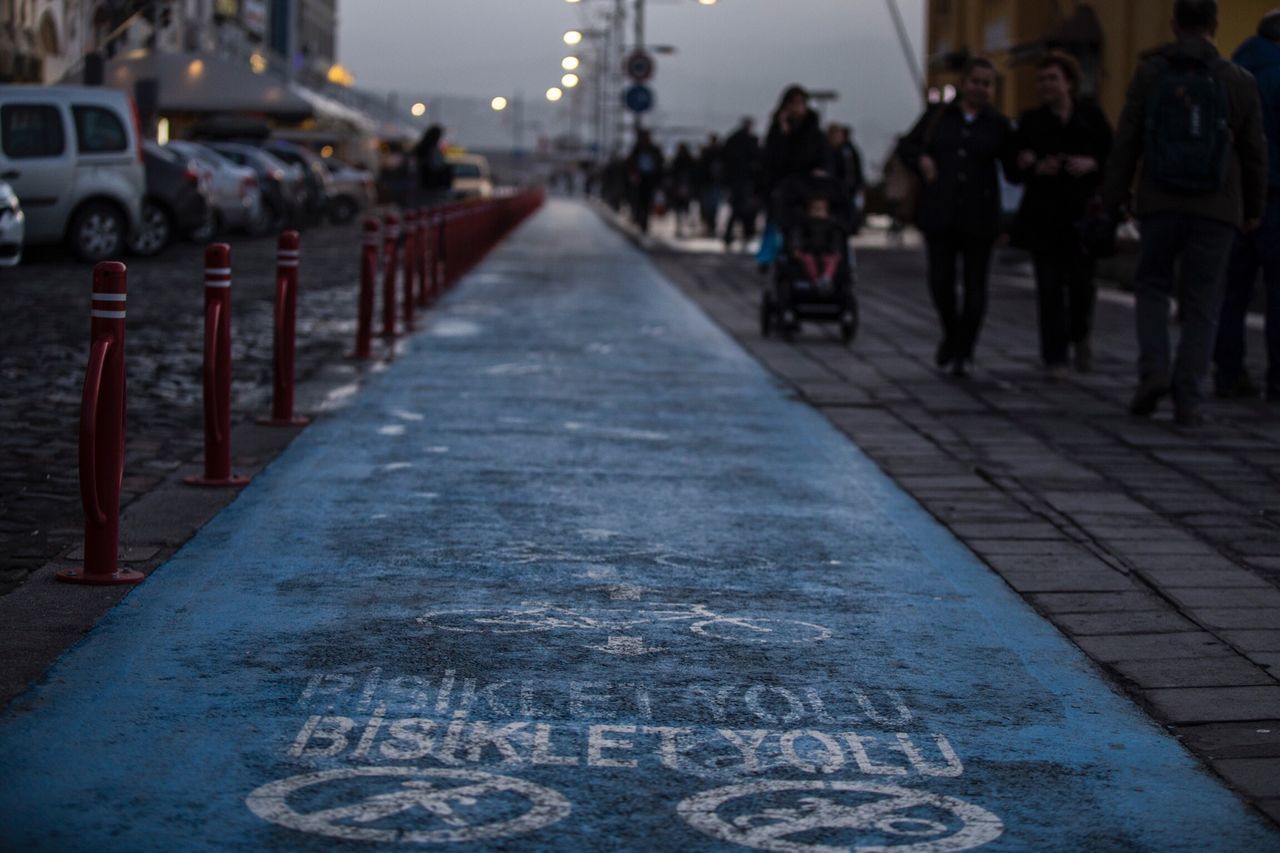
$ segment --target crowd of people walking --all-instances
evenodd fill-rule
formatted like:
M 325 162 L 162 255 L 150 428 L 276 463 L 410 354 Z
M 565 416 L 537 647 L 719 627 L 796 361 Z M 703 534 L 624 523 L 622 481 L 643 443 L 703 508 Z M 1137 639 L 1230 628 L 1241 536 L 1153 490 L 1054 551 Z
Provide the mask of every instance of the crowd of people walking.
M 1177 424 L 1192 428 L 1203 422 L 1202 397 L 1212 368 L 1214 392 L 1221 397 L 1258 397 L 1280 403 L 1280 9 L 1263 18 L 1255 35 L 1226 60 L 1215 46 L 1219 13 L 1217 0 L 1172 0 L 1173 41 L 1142 56 L 1115 128 L 1099 106 L 1081 93 L 1086 81 L 1080 63 L 1069 53 L 1049 49 L 1035 65 L 1038 104 L 1013 121 L 994 106 L 1000 71 L 989 58 L 973 57 L 964 65 L 955 99 L 929 105 L 892 154 L 905 188 L 894 212 L 920 229 L 926 248 L 929 293 L 941 328 L 935 363 L 958 378 L 969 374 L 985 318 L 991 256 L 1002 234 L 1031 254 L 1037 290 L 1040 357 L 1050 380 L 1091 370 L 1097 260 L 1113 252 L 1118 223 L 1132 217 L 1142 238 L 1134 277 L 1138 378 L 1130 409 L 1134 416 L 1149 417 L 1170 396 Z M 629 206 L 633 221 L 645 233 L 656 202 L 674 212 L 678 237 L 690 233 L 695 209 L 703 236 L 717 236 L 729 248 L 755 242 L 758 220 L 765 219 L 756 257 L 763 270 L 774 264 L 784 237 L 778 225 L 781 189 L 803 176 L 819 177 L 840 189 L 819 208 L 854 231 L 861 225 L 864 165 L 849 127 L 823 124 L 803 87 L 785 89 L 761 143 L 748 117 L 722 142 L 713 135 L 697 153 L 681 144 L 668 164 L 648 133 L 641 133 L 628 158 L 613 161 L 603 175 L 602 194 L 615 207 Z M 1267 375 L 1260 389 L 1245 369 L 1245 319 L 1260 273 L 1266 292 Z M 1002 208 L 1002 180 L 1024 186 L 1020 207 L 1010 226 Z M 1170 342 L 1170 304 L 1176 301 L 1181 334 L 1175 348 Z M 719 213 L 726 202 L 730 213 L 721 227 Z

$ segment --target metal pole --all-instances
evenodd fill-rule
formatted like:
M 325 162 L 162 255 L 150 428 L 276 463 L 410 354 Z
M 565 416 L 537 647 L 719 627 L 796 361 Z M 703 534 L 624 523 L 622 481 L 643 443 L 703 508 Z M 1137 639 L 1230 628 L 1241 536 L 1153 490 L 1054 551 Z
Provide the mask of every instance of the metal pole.
M 634 50 L 643 50 L 645 42 L 645 0 L 635 0 L 634 45 Z M 638 140 L 639 132 L 642 128 L 641 114 L 637 112 L 634 116 L 634 127 Z
M 919 94 L 924 97 L 925 80 L 900 9 L 897 0 L 886 0 L 886 4 L 893 21 L 903 53 Z

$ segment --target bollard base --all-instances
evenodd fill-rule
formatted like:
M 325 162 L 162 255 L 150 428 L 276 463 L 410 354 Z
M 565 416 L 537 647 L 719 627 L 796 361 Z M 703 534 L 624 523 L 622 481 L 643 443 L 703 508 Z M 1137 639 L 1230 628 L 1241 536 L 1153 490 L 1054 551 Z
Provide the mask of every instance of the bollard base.
M 240 475 L 233 475 L 226 479 L 213 480 L 200 475 L 193 475 L 182 478 L 185 484 L 193 486 L 207 488 L 242 488 L 250 483 L 250 478 Z
M 138 584 L 145 579 L 145 575 L 140 572 L 126 569 L 119 569 L 109 574 L 87 573 L 83 567 L 77 567 L 58 571 L 55 576 L 58 581 L 71 584 L 105 586 Z
M 268 416 L 262 416 L 256 419 L 256 423 L 263 426 L 280 427 L 303 427 L 311 424 L 311 418 L 299 415 L 291 418 L 283 419 L 278 419 Z

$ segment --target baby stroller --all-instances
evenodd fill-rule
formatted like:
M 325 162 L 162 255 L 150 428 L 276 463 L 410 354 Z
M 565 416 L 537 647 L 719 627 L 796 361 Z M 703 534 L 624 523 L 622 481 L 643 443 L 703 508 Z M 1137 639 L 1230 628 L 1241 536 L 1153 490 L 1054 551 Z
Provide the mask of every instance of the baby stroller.
M 773 197 L 773 215 L 782 236 L 782 247 L 774 265 L 774 274 L 763 295 L 760 311 L 761 334 L 767 338 L 776 330 L 788 341 L 793 340 L 802 322 L 839 323 L 843 342 L 852 343 L 858 328 L 859 314 L 855 291 L 855 264 L 848 243 L 851 232 L 852 201 L 839 181 L 821 174 L 788 178 L 778 188 Z

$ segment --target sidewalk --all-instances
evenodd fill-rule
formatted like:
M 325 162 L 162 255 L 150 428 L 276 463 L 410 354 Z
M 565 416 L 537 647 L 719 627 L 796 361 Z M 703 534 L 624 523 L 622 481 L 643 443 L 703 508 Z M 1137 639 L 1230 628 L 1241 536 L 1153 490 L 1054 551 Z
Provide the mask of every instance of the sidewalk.
M 340 848 L 355 842 L 457 843 L 501 849 L 800 849 L 800 845 L 1061 848 L 1266 849 L 1278 835 L 1106 681 L 1084 657 L 809 406 L 796 401 L 586 208 L 554 201 L 464 282 L 402 358 L 370 382 L 357 404 L 318 421 L 170 562 L 156 571 L 0 719 L 0 832 L 6 847 L 111 850 Z
M 1260 402 L 1209 403 L 1210 426 L 1194 433 L 1175 429 L 1168 409 L 1146 423 L 1126 416 L 1134 354 L 1131 302 L 1121 294 L 1104 294 L 1099 305 L 1095 373 L 1058 384 L 1047 382 L 1039 368 L 1034 289 L 1030 279 L 998 267 L 992 285 L 990 312 L 972 381 L 955 382 L 932 367 L 937 328 L 924 283 L 923 257 L 919 251 L 886 249 L 860 251 L 862 330 L 851 353 L 838 345 L 832 332 L 810 327 L 794 346 L 760 338 L 756 311 L 763 280 L 748 258 L 717 253 L 688 253 L 663 240 L 652 256 L 663 271 L 800 397 L 819 409 L 915 498 L 1209 764 L 1274 818 L 1280 818 L 1280 434 L 1280 409 Z

